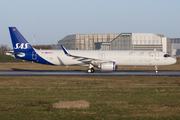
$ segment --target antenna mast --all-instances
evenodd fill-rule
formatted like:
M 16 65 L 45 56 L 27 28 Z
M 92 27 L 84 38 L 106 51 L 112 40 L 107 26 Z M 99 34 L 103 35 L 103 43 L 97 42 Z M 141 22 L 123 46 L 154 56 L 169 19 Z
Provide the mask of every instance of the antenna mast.
M 35 46 L 35 34 L 33 37 L 33 46 Z

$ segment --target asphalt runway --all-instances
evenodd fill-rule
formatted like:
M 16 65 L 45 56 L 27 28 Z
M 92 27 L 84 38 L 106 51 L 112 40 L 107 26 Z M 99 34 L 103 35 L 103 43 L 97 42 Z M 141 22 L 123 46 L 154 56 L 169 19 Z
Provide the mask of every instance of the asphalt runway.
M 93 73 L 88 73 L 85 71 L 0 71 L 0 76 L 180 76 L 180 71 L 158 71 L 160 72 L 156 74 L 155 71 L 110 71 L 112 72 L 106 71 L 96 71 Z

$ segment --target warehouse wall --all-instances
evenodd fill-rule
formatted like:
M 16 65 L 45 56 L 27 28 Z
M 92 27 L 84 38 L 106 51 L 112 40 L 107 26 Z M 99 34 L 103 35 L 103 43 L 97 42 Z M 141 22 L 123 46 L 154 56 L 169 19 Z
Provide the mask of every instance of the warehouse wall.
M 62 39 L 63 40 L 58 41 L 58 44 L 57 45 L 60 50 L 62 48 L 59 46 L 63 45 L 67 48 L 65 49 L 76 49 L 78 48 L 80 50 L 94 50 L 95 48 L 95 44 L 93 43 L 100 42 L 109 42 L 111 41 L 119 35 L 120 34 L 77 34 L 73 35 L 69 35 Z
M 164 35 L 159 36 L 161 35 L 157 35 L 152 33 L 132 33 L 132 38 L 133 50 L 152 50 L 156 49 L 157 51 L 161 51 L 163 50 L 162 45 L 162 36 Z
M 77 34 L 76 37 L 76 48 L 79 48 L 81 50 L 94 50 L 95 48 L 95 43 L 98 42 L 109 42 L 111 41 L 119 35 L 120 34 Z
M 61 46 L 62 45 L 69 49 L 70 50 L 74 50 L 75 48 L 75 35 L 69 35 L 59 41 L 58 42 L 56 48 L 58 49 L 62 49 Z
M 164 37 L 164 35 L 158 35 L 151 33 L 124 33 L 120 34 L 81 34 L 69 35 L 62 39 L 63 40 L 58 41 L 57 47 L 61 50 L 61 46 L 59 45 L 63 45 L 67 48 L 65 49 L 69 49 L 76 50 L 74 49 L 85 50 L 94 50 L 95 48 L 95 43 L 97 48 L 95 49 L 108 50 L 152 50 L 156 49 L 158 51 L 163 51 L 168 53 L 171 54 L 171 39 L 169 38 Z
M 110 47 L 111 50 L 132 50 L 133 49 L 131 41 L 132 41 L 131 38 L 131 34 L 127 33 L 129 34 L 123 34 L 125 33 L 121 34 L 111 42 Z

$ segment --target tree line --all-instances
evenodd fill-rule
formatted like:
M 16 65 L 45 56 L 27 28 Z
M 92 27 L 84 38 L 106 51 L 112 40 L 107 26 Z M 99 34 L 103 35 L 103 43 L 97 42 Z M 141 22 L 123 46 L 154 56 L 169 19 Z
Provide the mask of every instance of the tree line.
M 3 56 L 4 56 L 6 51 L 10 51 L 11 49 L 6 45 L 0 45 L 0 55 Z
M 0 56 L 4 56 L 6 52 L 11 50 L 13 50 L 6 45 L 2 45 L 1 43 L 0 48 Z M 36 45 L 34 46 L 33 47 L 33 48 L 38 49 L 52 49 L 52 46 L 50 45 Z

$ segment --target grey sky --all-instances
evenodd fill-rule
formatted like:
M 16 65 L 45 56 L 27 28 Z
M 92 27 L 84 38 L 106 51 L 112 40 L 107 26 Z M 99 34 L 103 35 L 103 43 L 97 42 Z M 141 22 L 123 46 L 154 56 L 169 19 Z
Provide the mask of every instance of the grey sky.
M 12 48 L 8 27 L 17 27 L 17 28 L 29 42 L 31 44 L 33 44 L 33 36 L 36 35 L 36 44 L 51 44 L 51 42 L 55 44 L 61 39 L 67 35 L 73 34 L 108 33 L 122 33 L 126 32 L 141 33 L 148 33 L 163 34 L 167 37 L 175 38 L 180 37 L 180 22 L 180 13 L 179 15 L 180 7 L 180 0 L 105 0 L 41 0 L 0 0 L 0 44 L 5 44 Z

